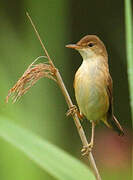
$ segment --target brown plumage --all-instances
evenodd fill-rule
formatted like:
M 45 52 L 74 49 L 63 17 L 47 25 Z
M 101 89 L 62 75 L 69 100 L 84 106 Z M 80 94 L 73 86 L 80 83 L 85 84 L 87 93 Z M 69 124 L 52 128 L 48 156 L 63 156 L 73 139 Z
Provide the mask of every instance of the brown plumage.
M 95 46 L 91 48 L 96 52 L 102 54 L 106 59 L 107 61 L 108 57 L 108 56 L 105 45 L 104 44 L 96 35 L 88 35 L 84 37 L 75 44 L 81 47 L 88 47 L 88 44 L 92 43 L 96 45 Z M 100 50 L 99 48 L 100 46 Z

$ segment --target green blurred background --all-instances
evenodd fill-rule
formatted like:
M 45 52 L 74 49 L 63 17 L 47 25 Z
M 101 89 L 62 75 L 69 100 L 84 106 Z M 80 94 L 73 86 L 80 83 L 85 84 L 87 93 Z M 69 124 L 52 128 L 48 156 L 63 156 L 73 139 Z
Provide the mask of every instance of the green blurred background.
M 0 4 L 0 113 L 12 119 L 15 123 L 32 131 L 68 152 L 85 163 L 85 159 L 80 156 L 80 149 L 82 148 L 80 139 L 73 121 L 71 117 L 66 117 L 65 114 L 68 109 L 60 90 L 54 81 L 46 79 L 42 79 L 22 98 L 17 103 L 13 104 L 10 102 L 6 105 L 4 101 L 9 89 L 13 86 L 29 65 L 35 58 L 43 54 L 41 47 L 26 16 L 26 11 L 28 11 L 36 25 L 52 59 L 59 70 L 63 78 L 67 88 L 74 102 L 75 103 L 73 87 L 73 81 L 74 75 L 81 62 L 81 58 L 78 53 L 65 48 L 65 44 L 77 42 L 83 35 L 92 34 L 97 34 L 103 41 L 107 48 L 109 56 L 110 72 L 112 76 L 114 84 L 114 111 L 121 124 L 125 130 L 125 137 L 118 137 L 116 133 L 111 130 L 106 128 L 102 123 L 98 125 L 96 129 L 94 155 L 100 172 L 104 180 L 127 180 L 131 179 L 131 117 L 127 76 L 127 67 L 125 47 L 125 35 L 124 6 L 123 1 L 119 0 L 105 1 L 107 0 L 100 1 L 96 0 L 90 1 L 86 0 L 82 1 L 70 0 L 40 0 L 36 1 L 28 0 L 2 0 Z M 43 171 L 18 150 L 0 138 L 0 180 L 50 180 L 55 180 L 50 175 Z M 85 120 L 82 123 L 88 138 L 90 134 L 90 123 Z

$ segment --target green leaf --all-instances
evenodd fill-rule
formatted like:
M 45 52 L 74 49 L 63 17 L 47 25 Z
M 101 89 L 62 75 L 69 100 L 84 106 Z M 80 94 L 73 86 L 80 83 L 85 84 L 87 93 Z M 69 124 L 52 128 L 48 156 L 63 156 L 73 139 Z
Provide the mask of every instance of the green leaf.
M 54 145 L 32 133 L 27 130 L 20 127 L 19 127 L 10 121 L 5 118 L 0 117 L 0 137 L 9 142 L 20 150 L 24 152 L 27 157 L 28 157 L 46 171 L 57 179 L 62 180 L 93 180 L 95 179 L 91 171 L 83 164 L 70 155 L 65 152 Z

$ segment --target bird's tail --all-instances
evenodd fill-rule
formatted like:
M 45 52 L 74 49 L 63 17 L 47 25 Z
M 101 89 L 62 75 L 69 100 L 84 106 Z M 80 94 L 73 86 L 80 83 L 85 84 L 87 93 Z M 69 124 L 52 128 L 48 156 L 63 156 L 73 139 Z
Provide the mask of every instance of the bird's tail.
M 104 123 L 110 128 L 114 129 L 118 134 L 123 136 L 124 134 L 124 133 L 123 129 L 118 121 L 114 115 L 113 114 L 112 118 L 110 118 L 106 120 L 104 120 Z

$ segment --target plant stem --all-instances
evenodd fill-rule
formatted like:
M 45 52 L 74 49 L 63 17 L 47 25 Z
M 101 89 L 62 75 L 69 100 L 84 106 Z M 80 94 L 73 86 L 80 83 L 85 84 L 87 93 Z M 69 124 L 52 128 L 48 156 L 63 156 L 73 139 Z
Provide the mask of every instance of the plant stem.
M 59 69 L 56 69 L 54 64 L 49 55 L 44 45 L 36 28 L 31 18 L 28 13 L 26 13 L 36 34 L 44 51 L 44 52 L 46 55 L 49 61 L 49 62 L 51 65 L 55 70 L 55 74 L 57 81 L 58 84 L 65 98 L 67 104 L 69 108 L 69 109 L 74 106 L 67 90 L 60 74 L 58 70 Z M 82 142 L 83 146 L 87 146 L 89 145 L 83 129 L 77 115 L 77 113 L 75 113 L 72 115 L 76 126 L 80 137 Z M 96 165 L 95 161 L 91 152 L 89 152 L 88 158 L 92 169 L 95 175 L 96 179 L 97 180 L 101 180 L 101 178 Z
M 125 27 L 126 35 L 125 33 L 126 37 L 126 44 L 127 60 L 127 64 L 128 70 L 127 68 L 128 74 L 129 89 L 130 95 L 130 103 L 131 107 L 132 119 L 132 125 L 133 123 L 133 91 L 132 93 L 133 89 L 133 35 L 132 37 L 133 33 L 132 12 L 132 4 L 131 0 L 125 0 Z

